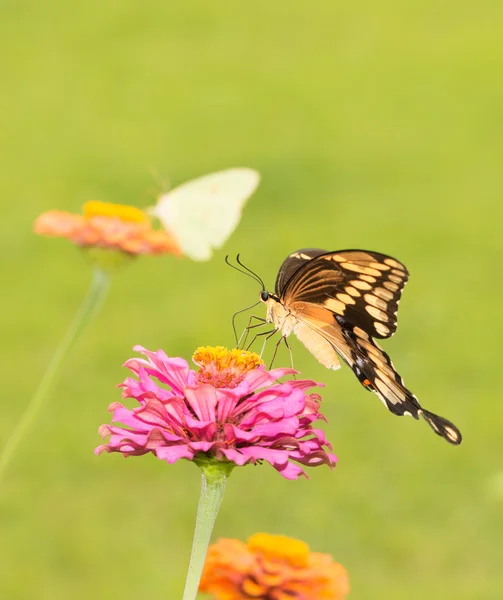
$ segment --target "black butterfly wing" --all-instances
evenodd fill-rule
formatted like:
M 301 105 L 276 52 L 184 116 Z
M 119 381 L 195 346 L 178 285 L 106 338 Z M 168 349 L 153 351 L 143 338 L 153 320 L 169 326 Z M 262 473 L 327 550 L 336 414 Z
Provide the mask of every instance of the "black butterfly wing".
M 323 254 L 327 254 L 327 250 L 312 248 L 305 248 L 292 253 L 285 259 L 279 269 L 275 284 L 275 290 L 277 295 L 280 296 L 285 288 L 287 283 L 298 270 L 314 258 Z
M 303 249 L 293 253 L 282 263 L 276 282 L 276 293 L 287 308 L 292 302 L 308 302 L 325 308 L 376 338 L 389 338 L 396 332 L 398 306 L 403 288 L 408 279 L 408 271 L 404 265 L 392 257 L 376 252 L 360 250 L 347 250 L 328 252 L 318 249 Z
M 299 323 L 294 331 L 297 336 L 315 355 L 321 363 L 333 367 L 335 351 L 348 364 L 364 387 L 378 396 L 389 410 L 396 415 L 410 415 L 417 419 L 422 416 L 437 434 L 443 437 L 449 442 L 456 445 L 461 443 L 462 437 L 458 429 L 449 421 L 422 408 L 416 396 L 406 388 L 402 379 L 394 367 L 387 353 L 378 346 L 366 331 L 349 323 L 341 316 L 332 314 L 326 309 L 302 302 L 294 302 L 291 307 Z M 318 349 L 318 356 L 313 352 L 312 348 Z

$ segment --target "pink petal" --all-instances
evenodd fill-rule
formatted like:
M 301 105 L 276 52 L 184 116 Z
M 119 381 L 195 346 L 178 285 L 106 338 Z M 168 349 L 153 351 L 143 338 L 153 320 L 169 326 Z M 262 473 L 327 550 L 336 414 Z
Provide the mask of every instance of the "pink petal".
M 224 457 L 229 461 L 234 463 L 238 466 L 242 466 L 248 462 L 252 461 L 253 459 L 249 457 L 244 454 L 239 450 L 234 448 L 224 448 L 221 452 Z
M 177 460 L 185 458 L 186 459 L 193 459 L 195 452 L 190 449 L 188 445 L 184 444 L 179 444 L 181 445 L 166 446 L 156 449 L 155 453 L 158 458 L 166 461 L 171 464 L 175 463 Z
M 289 480 L 295 480 L 302 476 L 308 478 L 305 472 L 297 465 L 290 462 L 285 465 L 280 467 L 273 465 L 281 475 L 285 478 Z
M 292 369 L 274 369 L 270 371 L 259 368 L 248 372 L 243 380 L 248 384 L 250 391 L 254 391 L 260 388 L 268 386 L 274 383 L 279 378 L 289 374 L 297 374 L 298 372 Z
M 191 371 L 187 362 L 181 358 L 174 358 L 170 359 L 161 349 L 156 352 L 149 351 L 138 345 L 133 347 L 133 349 L 145 355 L 149 358 L 148 362 L 142 359 L 132 359 L 126 362 L 126 366 L 131 367 L 141 363 L 150 375 L 154 376 L 164 383 L 168 384 L 175 392 L 180 393 L 187 386 L 192 385 L 195 381 L 195 373 Z
M 226 422 L 235 409 L 242 396 L 237 387 L 233 389 L 216 389 L 218 400 L 217 419 L 220 424 Z
M 240 448 L 241 453 L 254 460 L 265 460 L 274 465 L 283 465 L 287 463 L 289 458 L 289 452 L 282 450 L 274 450 L 258 446 L 247 446 L 249 447 Z
M 185 397 L 190 407 L 201 421 L 216 421 L 216 416 L 217 396 L 215 388 L 208 384 L 204 384 L 191 388 L 185 388 L 184 393 Z

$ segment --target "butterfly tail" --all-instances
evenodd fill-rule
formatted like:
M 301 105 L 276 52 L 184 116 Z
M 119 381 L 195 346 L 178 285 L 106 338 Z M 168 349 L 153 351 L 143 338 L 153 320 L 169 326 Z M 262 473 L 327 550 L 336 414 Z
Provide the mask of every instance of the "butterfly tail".
M 450 443 L 454 445 L 459 445 L 462 440 L 462 435 L 455 425 L 446 419 L 424 409 L 417 412 L 423 417 L 433 430 L 437 434 L 444 438 Z

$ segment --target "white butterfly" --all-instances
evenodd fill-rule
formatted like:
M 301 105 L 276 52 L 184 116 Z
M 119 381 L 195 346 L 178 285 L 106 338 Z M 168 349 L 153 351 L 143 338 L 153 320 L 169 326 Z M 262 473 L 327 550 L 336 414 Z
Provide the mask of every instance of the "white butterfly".
M 164 228 L 174 235 L 183 253 L 194 260 L 204 261 L 211 257 L 213 249 L 221 248 L 239 222 L 244 204 L 257 188 L 261 175 L 255 170 L 248 168 L 233 168 L 209 174 L 187 182 L 160 196 L 156 205 L 149 212 L 158 218 Z

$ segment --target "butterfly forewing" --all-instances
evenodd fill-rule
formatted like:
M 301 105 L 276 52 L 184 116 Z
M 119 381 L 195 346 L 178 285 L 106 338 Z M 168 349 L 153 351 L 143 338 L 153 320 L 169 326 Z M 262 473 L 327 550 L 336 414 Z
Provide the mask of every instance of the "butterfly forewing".
M 408 278 L 408 272 L 404 265 L 392 257 L 374 252 L 358 250 L 350 250 L 327 252 L 317 249 L 307 249 L 295 252 L 286 259 L 280 269 L 276 284 L 276 291 L 285 307 L 296 301 L 308 302 L 324 307 L 336 315 L 343 317 L 349 323 L 357 326 L 372 336 L 379 338 L 389 338 L 396 332 L 397 322 L 396 313 L 403 288 Z
M 203 176 L 187 182 L 160 196 L 156 206 L 149 211 L 161 221 L 162 226 L 174 236 L 183 253 L 194 260 L 207 260 L 211 257 L 213 249 L 220 248 L 232 233 L 239 222 L 244 205 L 257 188 L 261 177 L 257 171 L 247 168 L 233 168 Z
M 309 261 L 314 258 L 323 254 L 327 254 L 325 250 L 312 248 L 307 248 L 295 252 L 291 254 L 285 259 L 280 268 L 276 279 L 275 290 L 277 295 L 281 296 L 287 283 L 297 271 Z

